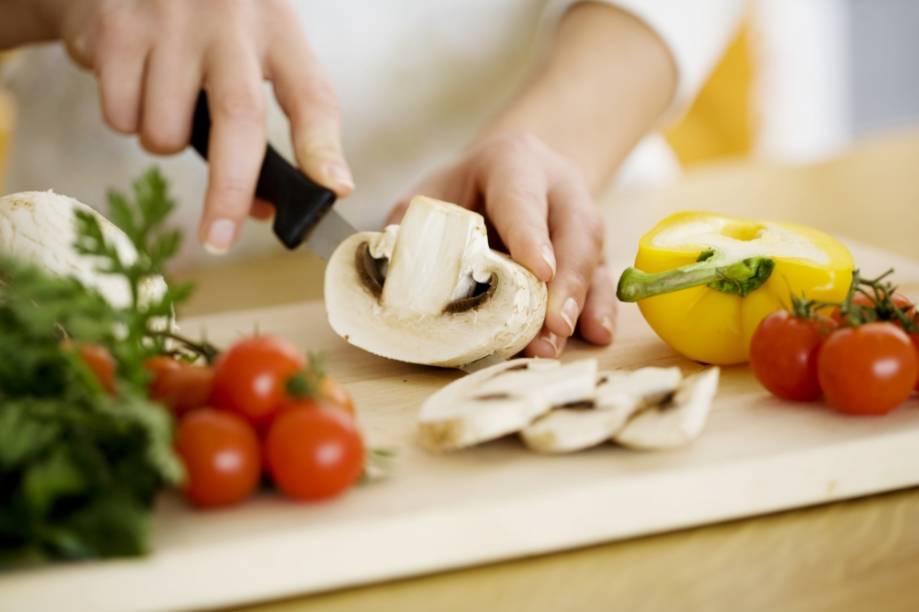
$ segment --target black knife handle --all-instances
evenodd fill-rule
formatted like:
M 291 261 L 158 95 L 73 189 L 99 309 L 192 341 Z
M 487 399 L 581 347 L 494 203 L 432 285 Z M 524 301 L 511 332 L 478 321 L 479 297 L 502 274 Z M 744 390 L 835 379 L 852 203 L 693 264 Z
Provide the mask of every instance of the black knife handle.
M 298 247 L 308 236 L 311 231 L 331 208 L 336 199 L 336 194 L 330 190 L 317 184 L 281 156 L 269 143 L 260 171 L 256 191 L 257 196 L 273 204 L 275 208 L 273 232 L 289 250 Z M 208 150 L 211 120 L 206 93 L 202 91 L 197 100 L 192 124 L 191 145 L 204 159 L 208 159 Z

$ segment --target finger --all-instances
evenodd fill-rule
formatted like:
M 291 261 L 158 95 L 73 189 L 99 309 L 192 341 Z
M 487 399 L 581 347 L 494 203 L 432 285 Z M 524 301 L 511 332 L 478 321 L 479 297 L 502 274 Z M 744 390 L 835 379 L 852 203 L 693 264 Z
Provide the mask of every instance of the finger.
M 260 86 L 261 75 L 255 53 L 235 42 L 213 47 L 208 58 L 205 78 L 211 115 L 213 122 L 209 143 L 210 172 L 199 236 L 206 249 L 214 253 L 225 253 L 236 240 L 242 222 L 250 211 L 258 175 L 265 151 L 264 102 Z
M 449 165 L 434 171 L 417 184 L 394 205 L 386 219 L 386 225 L 400 222 L 412 199 L 417 195 L 421 195 L 453 203 L 463 207 L 473 209 L 477 202 L 477 189 L 466 165 L 461 163 Z
M 179 152 L 187 146 L 190 137 L 192 118 L 197 95 L 201 87 L 202 68 L 199 62 L 188 59 L 201 57 L 201 52 L 194 45 L 188 34 L 160 41 L 149 57 L 144 90 L 144 97 L 141 115 L 141 144 L 148 151 L 159 154 L 170 154 Z
M 538 336 L 533 339 L 523 352 L 525 356 L 529 357 L 548 358 L 555 358 L 559 356 L 564 349 L 568 338 L 558 336 L 547 329 L 543 328 Z
M 253 201 L 249 214 L 252 218 L 259 220 L 267 220 L 272 218 L 276 212 L 273 204 L 256 196 Z
M 582 337 L 589 342 L 599 345 L 608 345 L 613 341 L 617 315 L 617 303 L 614 280 L 606 265 L 601 264 L 594 272 L 591 284 L 588 291 L 584 308 L 578 323 L 578 328 Z
M 484 196 L 486 213 L 514 260 L 526 267 L 541 280 L 547 282 L 553 278 L 556 270 L 556 256 L 550 240 L 547 221 L 548 209 L 547 195 L 548 185 L 545 175 L 535 170 L 522 167 L 519 162 L 508 162 L 490 167 L 483 178 L 480 188 Z
M 596 268 L 602 259 L 602 224 L 588 192 L 580 183 L 568 182 L 555 187 L 550 194 L 551 202 L 549 221 L 558 262 L 558 273 L 549 285 L 549 300 L 546 319 L 546 327 L 555 334 L 566 337 L 574 333 L 579 315 L 584 306 L 588 290 Z
M 302 170 L 315 181 L 343 196 L 349 194 L 354 188 L 352 174 L 343 154 L 340 132 L 339 108 L 336 95 L 299 27 L 291 25 L 282 29 L 273 38 L 266 57 L 267 69 L 271 76 L 276 97 L 281 107 L 290 120 L 293 145 L 296 158 Z M 295 17 L 290 24 L 299 23 Z
M 95 73 L 99 84 L 102 112 L 104 120 L 112 129 L 125 134 L 132 134 L 138 131 L 145 67 L 150 46 L 144 32 L 110 33 L 99 42 L 93 52 Z
M 397 224 L 401 222 L 402 217 L 403 217 L 408 206 L 408 200 L 403 200 L 398 203 L 392 208 L 385 221 L 385 225 Z

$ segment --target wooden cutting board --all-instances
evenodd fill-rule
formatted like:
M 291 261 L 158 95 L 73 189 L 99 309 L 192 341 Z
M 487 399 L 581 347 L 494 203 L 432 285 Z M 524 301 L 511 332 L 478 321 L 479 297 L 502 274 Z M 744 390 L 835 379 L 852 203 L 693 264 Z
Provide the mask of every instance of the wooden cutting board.
M 156 513 L 153 554 L 145 559 L 58 565 L 0 575 L 0 610 L 147 610 L 215 607 L 342 587 L 557 550 L 874 493 L 919 484 L 919 401 L 914 400 L 885 418 L 846 418 L 817 405 L 791 405 L 768 396 L 743 367 L 725 369 L 710 421 L 701 438 L 689 448 L 646 454 L 608 446 L 565 457 L 536 456 L 512 438 L 451 455 L 431 455 L 416 445 L 414 417 L 422 399 L 458 374 L 385 361 L 347 346 L 329 330 L 320 302 L 213 316 L 183 325 L 190 333 L 204 332 L 220 345 L 255 330 L 283 335 L 303 348 L 325 351 L 331 371 L 346 384 L 358 403 L 362 425 L 371 444 L 395 448 L 399 454 L 395 470 L 388 480 L 361 486 L 340 499 L 322 504 L 295 504 L 268 493 L 236 509 L 207 512 L 192 511 L 177 498 L 166 495 Z M 617 342 L 606 351 L 575 344 L 565 359 L 596 355 L 604 368 L 678 364 L 688 372 L 699 367 L 678 357 L 652 334 L 633 305 L 622 307 Z M 919 283 L 919 264 L 856 246 L 859 261 L 869 273 L 895 263 L 900 278 Z

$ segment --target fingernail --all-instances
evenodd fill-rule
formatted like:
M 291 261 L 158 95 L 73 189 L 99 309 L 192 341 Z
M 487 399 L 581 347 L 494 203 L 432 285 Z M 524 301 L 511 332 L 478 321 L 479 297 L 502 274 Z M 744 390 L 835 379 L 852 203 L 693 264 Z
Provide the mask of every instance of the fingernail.
M 547 264 L 551 271 L 551 276 L 554 277 L 556 272 L 556 268 L 557 264 L 553 249 L 550 245 L 546 244 L 541 247 L 541 254 L 543 261 Z
M 349 169 L 343 164 L 339 162 L 329 162 L 323 166 L 323 174 L 332 185 L 341 190 L 346 191 L 354 190 L 354 181 Z
M 569 336 L 573 334 L 575 330 L 575 322 L 579 313 L 579 308 L 576 301 L 572 297 L 568 297 L 564 302 L 559 314 L 565 323 L 568 331 Z
M 211 223 L 207 231 L 204 247 L 210 253 L 216 255 L 224 254 L 231 248 L 237 229 L 237 224 L 233 220 L 227 219 L 217 219 Z
M 555 357 L 558 353 L 558 337 L 554 334 L 550 332 L 540 338 L 540 342 L 548 348 L 550 352 L 550 357 Z

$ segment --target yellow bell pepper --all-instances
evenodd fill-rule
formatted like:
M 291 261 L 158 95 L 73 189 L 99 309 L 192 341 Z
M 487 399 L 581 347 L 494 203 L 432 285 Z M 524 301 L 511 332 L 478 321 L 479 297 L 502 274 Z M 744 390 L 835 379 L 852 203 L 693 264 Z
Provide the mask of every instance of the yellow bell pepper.
M 741 363 L 747 360 L 750 340 L 760 321 L 774 311 L 789 307 L 792 295 L 820 301 L 837 302 L 845 298 L 852 279 L 854 262 L 847 248 L 825 233 L 801 225 L 743 220 L 703 212 L 684 212 L 669 216 L 641 238 L 634 267 L 626 270 L 620 279 L 617 294 L 622 301 L 637 301 L 643 316 L 658 335 L 680 354 L 697 361 L 722 365 Z

